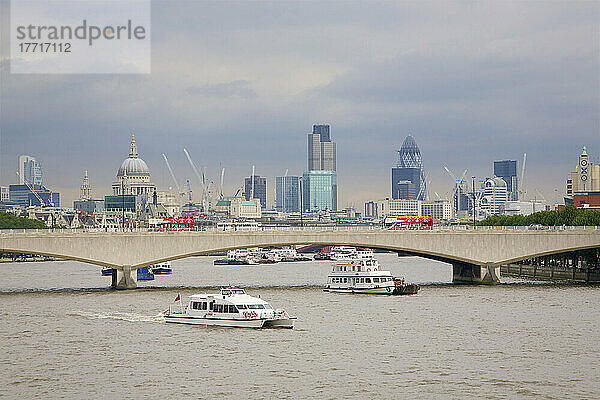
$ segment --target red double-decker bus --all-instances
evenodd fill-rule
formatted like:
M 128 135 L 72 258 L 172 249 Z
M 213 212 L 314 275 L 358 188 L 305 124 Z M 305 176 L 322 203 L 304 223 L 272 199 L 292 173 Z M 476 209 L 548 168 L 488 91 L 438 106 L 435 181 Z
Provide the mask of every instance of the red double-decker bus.
M 159 231 L 192 231 L 194 228 L 194 218 L 163 218 L 165 219 L 152 221 L 151 225 L 150 230 Z
M 433 227 L 433 218 L 430 216 L 423 216 L 419 217 L 415 216 L 389 216 L 384 219 L 383 224 L 384 228 L 391 230 L 431 230 Z

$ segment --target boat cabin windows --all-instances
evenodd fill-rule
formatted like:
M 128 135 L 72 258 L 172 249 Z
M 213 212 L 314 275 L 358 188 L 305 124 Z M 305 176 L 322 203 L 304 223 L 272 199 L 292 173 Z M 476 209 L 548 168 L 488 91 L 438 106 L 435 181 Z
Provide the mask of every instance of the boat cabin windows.
M 373 282 L 376 283 L 378 283 L 379 282 L 379 278 L 373 278 Z
M 236 308 L 241 309 L 247 309 L 247 306 L 242 304 L 240 304 L 236 306 L 238 307 Z
M 363 278 L 365 279 L 365 283 L 371 283 L 371 278 Z
M 247 305 L 247 308 L 250 309 L 265 309 L 266 307 L 262 304 L 250 304 L 252 305 Z
M 225 304 L 214 304 L 214 312 L 219 313 L 237 313 L 239 312 L 235 305 Z
M 191 307 L 192 309 L 201 310 L 206 310 L 207 308 L 207 302 L 192 302 Z

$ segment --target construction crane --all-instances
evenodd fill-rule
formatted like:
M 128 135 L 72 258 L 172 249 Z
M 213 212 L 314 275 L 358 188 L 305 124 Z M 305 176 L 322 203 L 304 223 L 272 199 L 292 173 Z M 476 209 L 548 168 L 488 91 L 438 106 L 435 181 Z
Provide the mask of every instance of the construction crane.
M 254 186 L 255 176 L 255 167 L 253 164 L 252 168 L 251 183 L 251 192 L 249 200 L 255 199 L 254 198 L 254 190 L 255 184 Z
M 225 170 L 224 166 L 221 170 L 220 185 L 220 199 L 223 199 L 224 195 L 224 188 L 223 190 L 224 180 Z
M 23 179 L 24 182 L 31 192 L 33 193 L 40 203 L 40 206 L 43 207 L 47 207 L 47 203 L 42 199 L 26 179 Z M 21 176 L 17 170 L 16 172 L 17 175 L 20 179 L 21 177 Z
M 173 170 L 165 154 L 163 153 L 162 152 L 162 157 L 164 158 L 166 165 L 170 173 L 172 179 L 177 189 L 178 194 L 181 198 L 185 198 L 185 194 L 181 189 L 180 185 L 178 183 Z
M 454 196 L 455 196 L 457 200 L 456 207 L 456 211 L 460 211 L 461 209 L 461 196 L 463 193 L 463 186 L 461 186 L 465 183 L 465 179 L 468 169 L 465 169 L 460 179 L 457 179 L 455 175 L 449 170 L 447 166 L 443 167 L 453 180 L 455 184 L 454 189 Z
M 191 205 L 193 203 L 192 196 L 192 191 L 190 186 L 190 182 L 188 178 L 187 182 L 188 194 L 188 201 Z
M 206 182 L 205 169 L 201 174 L 192 159 L 188 151 L 184 148 L 183 150 L 195 174 L 200 182 L 202 192 L 201 193 L 201 201 L 203 209 L 206 212 L 208 209 L 208 183 Z

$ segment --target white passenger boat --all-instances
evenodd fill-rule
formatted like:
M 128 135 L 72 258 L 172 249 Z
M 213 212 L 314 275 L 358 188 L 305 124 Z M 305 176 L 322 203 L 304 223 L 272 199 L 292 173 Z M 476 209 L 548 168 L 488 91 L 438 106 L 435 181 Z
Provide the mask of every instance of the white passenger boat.
M 171 274 L 172 270 L 171 261 L 167 261 L 161 263 L 155 264 L 151 266 L 152 271 L 155 275 L 158 274 Z
M 394 294 L 395 284 L 392 274 L 388 271 L 382 271 L 377 260 L 373 258 L 360 258 L 356 256 L 354 258 L 346 259 L 340 259 L 333 264 L 331 273 L 328 276 L 328 281 L 324 291 L 332 292 L 353 293 L 386 294 Z
M 346 246 L 337 246 L 333 247 L 329 255 L 331 260 L 348 260 L 356 258 L 360 258 L 367 259 L 373 258 L 373 251 L 369 249 L 357 249 L 356 247 Z
M 217 294 L 200 294 L 189 296 L 188 304 L 184 309 L 180 296 L 175 300 L 179 302 L 179 306 L 170 306 L 164 316 L 166 322 L 171 323 L 233 327 L 266 328 L 293 328 L 295 317 L 290 317 L 285 310 L 280 309 L 274 310 L 269 303 L 261 299 L 246 294 L 244 290 L 239 288 L 224 288 Z
M 280 259 L 280 261 L 285 262 L 293 262 L 297 260 L 298 256 L 298 255 L 295 249 L 293 248 L 285 247 L 287 248 L 275 249 L 271 250 L 272 254 Z

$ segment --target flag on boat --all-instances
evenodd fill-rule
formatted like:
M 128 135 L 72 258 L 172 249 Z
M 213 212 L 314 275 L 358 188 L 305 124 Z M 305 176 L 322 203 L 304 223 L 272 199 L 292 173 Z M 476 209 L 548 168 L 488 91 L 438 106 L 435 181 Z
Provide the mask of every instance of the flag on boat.
M 179 292 L 176 298 L 175 298 L 174 302 L 180 301 L 180 296 Z

